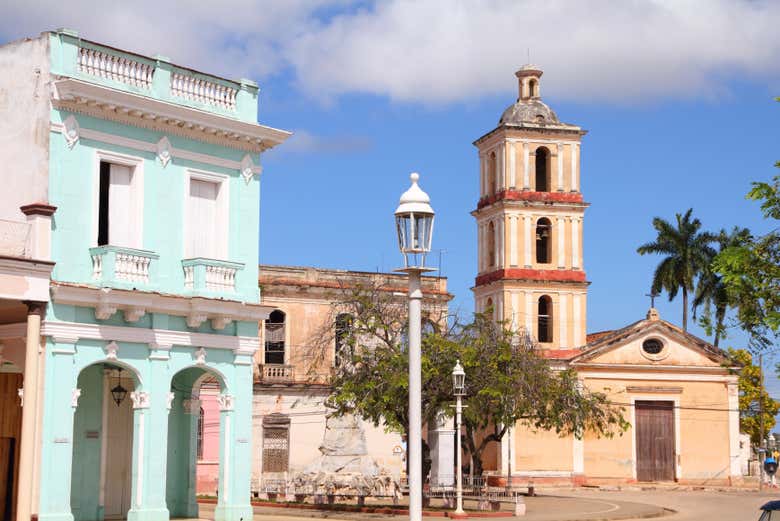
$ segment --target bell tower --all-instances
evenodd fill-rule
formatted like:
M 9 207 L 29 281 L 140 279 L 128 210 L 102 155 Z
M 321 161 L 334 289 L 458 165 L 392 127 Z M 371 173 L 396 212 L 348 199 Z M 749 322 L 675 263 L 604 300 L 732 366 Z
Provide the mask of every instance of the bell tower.
M 478 229 L 478 272 L 473 290 L 477 312 L 492 309 L 496 319 L 509 321 L 515 328 L 526 328 L 545 350 L 570 350 L 585 345 L 587 282 L 583 266 L 582 237 L 584 212 L 587 206 L 580 191 L 580 142 L 586 132 L 577 126 L 560 122 L 554 111 L 542 101 L 540 93 L 542 70 L 530 64 L 517 71 L 519 94 L 517 101 L 504 111 L 496 128 L 474 141 L 480 160 L 480 197 L 474 215 Z

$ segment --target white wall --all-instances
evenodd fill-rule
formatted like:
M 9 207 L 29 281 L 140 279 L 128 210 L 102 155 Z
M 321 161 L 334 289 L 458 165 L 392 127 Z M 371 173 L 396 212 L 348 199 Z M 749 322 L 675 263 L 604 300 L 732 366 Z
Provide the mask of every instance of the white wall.
M 0 46 L 0 146 L 0 187 L 0 219 L 23 221 L 27 220 L 19 209 L 20 206 L 36 202 L 48 202 L 48 187 L 50 114 L 49 39 L 45 34 L 35 39 L 21 40 Z

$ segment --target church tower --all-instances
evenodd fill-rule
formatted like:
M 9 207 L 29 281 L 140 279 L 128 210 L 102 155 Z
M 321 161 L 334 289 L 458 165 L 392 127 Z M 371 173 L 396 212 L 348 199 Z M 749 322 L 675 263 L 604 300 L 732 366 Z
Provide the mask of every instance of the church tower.
M 555 113 L 540 99 L 542 69 L 527 64 L 516 73 L 519 83 L 519 96 L 516 102 L 504 111 L 496 128 L 475 141 L 480 160 L 480 197 L 474 215 L 478 229 L 478 273 L 473 290 L 477 312 L 492 309 L 496 319 L 508 320 L 515 328 L 526 328 L 544 349 L 569 350 L 585 345 L 587 282 L 583 266 L 582 237 L 584 212 L 587 206 L 580 191 L 580 142 L 585 132 L 580 127 L 560 122 Z

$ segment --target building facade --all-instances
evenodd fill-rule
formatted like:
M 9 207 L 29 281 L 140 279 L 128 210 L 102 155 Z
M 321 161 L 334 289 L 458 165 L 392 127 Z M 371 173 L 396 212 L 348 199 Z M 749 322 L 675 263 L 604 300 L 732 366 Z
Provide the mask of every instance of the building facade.
M 36 439 L 31 490 L 18 490 L 17 518 L 28 521 L 31 513 L 43 521 L 122 519 L 166 520 L 172 517 L 197 517 L 195 474 L 200 389 L 204 382 L 218 390 L 219 463 L 217 519 L 236 520 L 252 517 L 249 501 L 253 357 L 259 346 L 258 324 L 271 310 L 259 304 L 257 278 L 260 153 L 284 141 L 290 133 L 257 124 L 257 85 L 249 80 L 231 81 L 176 65 L 163 56 L 145 57 L 82 39 L 74 31 L 60 30 L 0 47 L 4 73 L 0 85 L 13 117 L 2 120 L 0 136 L 23 136 L 1 141 L 0 156 L 12 165 L 2 176 L 5 185 L 33 195 L 39 205 L 40 225 L 54 266 L 40 332 L 34 338 L 16 324 L 3 330 L 3 345 L 25 339 L 39 354 L 40 393 L 29 402 L 28 367 L 24 367 L 24 401 L 38 419 L 32 438 L 22 437 L 22 462 L 27 439 Z
M 599 438 L 587 432 L 583 440 L 535 430 L 518 423 L 495 453 L 492 470 L 522 481 L 578 483 L 593 482 L 672 481 L 695 483 L 730 483 L 740 478 L 737 378 L 722 351 L 662 320 L 652 308 L 645 319 L 613 331 L 587 335 L 586 324 L 588 282 L 584 271 L 583 236 L 584 214 L 587 206 L 581 191 L 580 159 L 581 141 L 586 132 L 577 126 L 560 122 L 554 111 L 542 101 L 540 93 L 542 70 L 529 64 L 518 71 L 519 99 L 502 114 L 497 127 L 474 142 L 480 156 L 480 197 L 474 215 L 478 229 L 478 272 L 473 290 L 477 311 L 491 311 L 496 319 L 531 332 L 543 353 L 559 367 L 575 367 L 584 386 L 607 394 L 615 405 L 622 406 L 632 429 L 613 438 Z
M 350 306 L 344 304 L 356 291 L 379 292 L 390 301 L 397 301 L 405 316 L 407 281 L 405 275 L 287 266 L 260 265 L 259 284 L 262 290 L 262 303 L 273 310 L 261 325 L 263 348 L 256 353 L 253 412 L 253 449 L 251 463 L 254 490 L 261 494 L 281 489 L 281 483 L 289 483 L 299 474 L 316 467 L 323 455 L 320 449 L 326 442 L 328 415 L 324 402 L 330 393 L 329 378 L 344 346 L 339 343 L 340 333 L 350 324 Z M 356 423 L 343 442 L 345 451 L 397 477 L 403 468 L 404 445 L 399 434 L 386 432 L 383 427 L 356 419 Z M 446 324 L 449 300 L 453 297 L 447 292 L 447 278 L 423 277 L 423 313 L 432 324 Z M 213 471 L 204 459 L 199 465 L 200 491 L 213 494 Z M 204 424 L 207 428 L 211 423 L 206 415 Z M 211 442 L 205 441 L 204 451 Z

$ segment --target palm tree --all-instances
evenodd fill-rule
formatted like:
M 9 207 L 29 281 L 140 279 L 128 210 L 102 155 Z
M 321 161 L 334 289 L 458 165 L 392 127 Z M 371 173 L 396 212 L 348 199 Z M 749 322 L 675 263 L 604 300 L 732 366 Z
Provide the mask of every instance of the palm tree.
M 711 325 L 710 317 L 714 307 L 714 338 L 713 343 L 717 348 L 724 331 L 724 322 L 726 313 L 729 306 L 729 299 L 727 289 L 721 278 L 712 268 L 713 257 L 708 263 L 706 267 L 700 274 L 696 287 L 696 291 L 693 302 L 694 320 L 696 316 L 697 308 L 704 306 L 706 322 Z M 718 253 L 730 247 L 743 245 L 750 237 L 750 231 L 746 228 L 735 227 L 730 233 L 725 230 L 721 230 L 717 237 Z
M 708 266 L 715 253 L 710 244 L 717 239 L 712 233 L 700 232 L 701 224 L 698 218 L 691 219 L 692 207 L 684 214 L 676 214 L 676 227 L 667 221 L 658 217 L 653 218 L 653 226 L 658 234 L 655 241 L 644 244 L 636 250 L 640 255 L 651 254 L 667 255 L 658 265 L 653 276 L 651 291 L 655 294 L 665 289 L 671 302 L 681 289 L 683 298 L 683 309 L 682 322 L 683 330 L 687 332 L 688 306 L 688 293 L 694 289 L 694 280 Z

